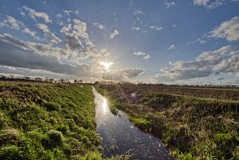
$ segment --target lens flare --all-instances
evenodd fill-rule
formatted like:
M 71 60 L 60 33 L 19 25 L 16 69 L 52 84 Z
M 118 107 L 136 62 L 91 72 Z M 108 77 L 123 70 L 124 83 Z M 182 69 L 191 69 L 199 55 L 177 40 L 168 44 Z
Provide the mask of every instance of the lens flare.
M 101 61 L 100 64 L 103 68 L 103 69 L 107 71 L 107 72 L 110 71 L 110 69 L 109 71 L 110 67 L 115 63 L 106 61 Z

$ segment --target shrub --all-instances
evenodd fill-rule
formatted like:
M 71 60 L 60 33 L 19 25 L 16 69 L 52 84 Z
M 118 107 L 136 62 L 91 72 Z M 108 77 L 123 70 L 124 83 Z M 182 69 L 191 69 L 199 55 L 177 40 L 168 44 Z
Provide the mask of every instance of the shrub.
M 5 160 L 23 160 L 23 158 L 22 158 L 18 147 L 14 145 L 10 145 L 12 146 L 8 146 L 1 148 L 0 153 L 0 159 Z
M 58 128 L 57 129 L 57 130 L 63 132 L 61 133 L 66 134 L 69 130 L 69 126 L 66 124 L 60 124 Z
M 51 102 L 47 102 L 45 105 L 45 107 L 46 107 L 48 111 L 54 111 L 54 110 L 58 111 L 62 108 L 61 107 L 59 104 Z
M 49 147 L 51 147 L 62 146 L 63 144 L 63 140 L 64 138 L 61 132 L 56 130 L 50 130 L 47 135 L 48 135 L 49 139 Z
M 8 128 L 6 129 L 5 129 L 1 132 L 0 137 L 0 144 L 14 144 L 20 139 L 20 135 L 21 136 L 19 131 L 13 128 Z

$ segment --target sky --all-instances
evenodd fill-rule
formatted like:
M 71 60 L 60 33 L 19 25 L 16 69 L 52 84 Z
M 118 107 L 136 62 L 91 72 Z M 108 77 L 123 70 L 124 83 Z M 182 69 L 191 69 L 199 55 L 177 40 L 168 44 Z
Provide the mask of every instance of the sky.
M 37 77 L 45 77 L 59 79 L 76 79 L 91 82 L 105 80 L 111 80 L 131 82 L 177 84 L 188 84 L 201 85 L 205 84 L 220 85 L 239 85 L 239 0 L 187 0 L 183 1 L 169 0 L 64 0 L 47 0 L 43 1 L 31 0 L 0 0 L 0 75 L 5 75 Z

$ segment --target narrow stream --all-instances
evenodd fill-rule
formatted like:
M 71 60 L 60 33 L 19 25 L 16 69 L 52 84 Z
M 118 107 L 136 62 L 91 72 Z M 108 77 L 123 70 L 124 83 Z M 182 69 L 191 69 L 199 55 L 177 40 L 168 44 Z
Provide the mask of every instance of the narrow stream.
M 159 160 L 171 160 L 172 158 L 170 157 L 168 152 L 160 140 L 160 139 L 152 135 L 141 131 L 132 123 L 128 120 L 127 116 L 123 111 L 119 111 L 117 116 L 112 114 L 109 109 L 108 104 L 106 99 L 93 88 L 93 92 L 95 97 L 96 109 L 96 114 L 97 132 L 103 139 L 102 141 L 103 153 L 106 158 L 110 157 L 113 155 L 120 155 L 129 153 L 132 155 L 132 159 L 137 159 L 148 160 L 152 159 Z

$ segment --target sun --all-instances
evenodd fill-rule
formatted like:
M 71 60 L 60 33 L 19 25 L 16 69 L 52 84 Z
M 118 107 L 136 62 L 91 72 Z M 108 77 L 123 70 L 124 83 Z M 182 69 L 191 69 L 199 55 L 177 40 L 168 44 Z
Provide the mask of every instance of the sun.
M 110 71 L 110 69 L 109 71 L 110 67 L 115 63 L 106 61 L 102 61 L 101 60 L 100 65 L 102 65 L 103 69 L 107 71 L 107 72 Z

